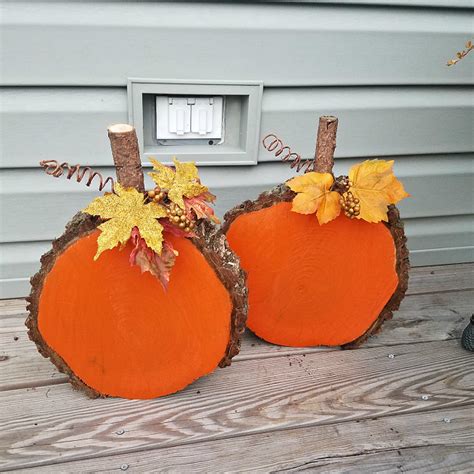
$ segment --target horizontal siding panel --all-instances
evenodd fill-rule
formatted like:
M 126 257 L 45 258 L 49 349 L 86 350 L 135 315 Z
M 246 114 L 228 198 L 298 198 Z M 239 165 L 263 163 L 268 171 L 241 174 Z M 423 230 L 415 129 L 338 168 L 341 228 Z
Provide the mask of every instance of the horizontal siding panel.
M 411 251 L 416 251 L 432 249 L 466 248 L 470 246 L 474 246 L 474 214 L 469 215 L 436 217 L 410 219 L 406 220 L 407 232 L 409 239 L 408 244 Z
M 55 159 L 59 161 L 77 162 L 94 166 L 107 165 L 112 163 L 109 141 L 107 135 L 107 127 L 114 123 L 128 123 L 126 88 L 115 89 L 35 88 L 28 89 L 20 88 L 7 88 L 0 91 L 0 105 L 1 141 L 0 166 L 17 168 L 37 166 L 39 161 L 45 159 Z
M 64 178 L 54 178 L 46 175 L 39 169 L 28 169 L 24 170 L 3 170 L 0 174 L 0 190 L 2 201 L 3 224 L 0 233 L 0 242 L 33 241 L 49 240 L 60 234 L 65 224 L 77 211 L 86 206 L 91 199 L 98 194 L 81 184 L 68 181 Z M 404 218 L 474 214 L 473 193 L 474 185 L 473 154 L 432 157 L 400 157 L 396 159 L 395 172 L 403 181 L 407 190 L 413 197 L 400 203 L 400 209 Z M 218 197 L 216 208 L 219 215 L 246 199 L 252 199 L 262 192 L 294 175 L 293 171 L 284 163 L 263 163 L 256 167 L 208 168 L 201 168 L 201 176 L 203 180 Z M 336 163 L 335 174 L 343 174 L 357 160 L 342 160 Z M 113 175 L 114 168 L 98 168 L 104 176 Z M 152 183 L 147 176 L 149 188 Z
M 358 5 L 368 5 L 389 6 L 420 7 L 443 8 L 466 8 L 464 9 L 472 8 L 472 0 L 342 0 L 336 1 L 338 0 L 256 0 L 261 3 L 272 2 L 293 4 L 296 3 L 307 3 L 330 4 L 339 5 L 343 4 Z
M 470 15 L 462 11 L 368 6 L 338 6 L 315 4 L 241 4 L 142 2 L 8 2 L 3 5 L 2 24 L 2 38 L 3 42 L 1 83 L 5 85 L 90 85 L 125 86 L 129 77 L 200 79 L 261 80 L 268 86 L 365 85 L 407 84 L 472 84 L 473 79 L 470 61 L 463 61 L 454 68 L 447 68 L 445 64 L 471 35 L 472 25 Z
M 0 280 L 0 299 L 16 298 L 25 297 L 30 293 L 30 289 L 29 278 L 25 277 L 25 278 Z
M 338 6 L 345 5 L 380 6 L 403 7 L 413 7 L 417 8 L 422 7 L 431 8 L 468 9 L 472 9 L 472 2 L 469 0 L 253 0 L 253 4 L 286 4 L 290 5 L 307 4 L 322 4 Z M 235 5 L 248 3 L 248 0 L 214 0 L 215 3 L 231 3 Z M 188 0 L 187 3 L 209 3 L 209 1 L 203 0 Z M 125 3 L 130 2 L 130 0 L 111 0 L 115 3 Z M 76 2 L 80 3 L 85 0 L 68 0 L 69 3 Z M 44 0 L 30 0 L 30 3 L 35 2 L 44 3 Z M 17 1 L 15 0 L 3 0 L 6 1 Z M 179 3 L 185 0 L 178 0 Z
M 334 115 L 338 117 L 339 123 L 336 157 L 376 156 L 460 152 L 469 152 L 474 150 L 472 127 L 474 120 L 474 105 L 472 101 L 472 88 L 401 87 L 339 88 L 273 89 L 266 90 L 263 97 L 261 134 L 274 133 L 295 151 L 307 159 L 314 155 L 317 116 Z M 261 148 L 259 161 L 274 160 L 274 155 Z
M 263 95 L 261 137 L 272 131 L 304 157 L 310 157 L 314 152 L 316 117 L 326 114 L 338 115 L 340 122 L 336 157 L 382 156 L 416 154 L 469 152 L 474 150 L 472 128 L 474 113 L 471 87 L 449 87 L 291 88 L 266 88 Z M 127 98 L 125 88 L 7 88 L 0 91 L 0 103 L 1 141 L 0 166 L 14 168 L 35 167 L 40 159 L 53 159 L 97 166 L 109 166 L 112 161 L 106 131 L 107 125 L 127 121 Z M 260 146 L 259 161 L 279 160 Z
M 424 266 L 431 265 L 435 262 L 440 265 L 444 265 L 458 263 L 474 262 L 474 246 L 468 246 L 466 247 L 460 247 L 452 248 L 452 247 L 437 249 L 415 250 L 410 255 L 410 259 L 412 266 Z
M 51 242 L 30 242 L 24 243 L 0 244 L 0 299 L 8 298 L 23 297 L 29 294 L 30 290 L 29 280 L 36 272 L 40 267 L 40 257 L 51 248 Z
M 49 240 L 44 242 L 13 243 L 7 244 L 0 244 L 0 278 L 3 280 L 17 279 L 32 276 L 39 269 L 40 263 L 40 257 L 52 247 Z
M 447 8 L 455 8 L 468 9 L 472 8 L 472 4 L 471 0 L 253 0 L 253 3 L 269 4 L 273 4 L 277 3 L 293 5 L 302 4 L 325 4 L 338 6 L 343 5 L 359 5 L 382 6 L 408 7 Z M 228 3 L 232 2 L 233 4 L 246 3 L 246 0 L 216 0 L 216 3 Z M 204 0 L 188 0 L 194 3 L 209 3 Z M 113 0 L 116 2 L 130 2 L 130 0 Z M 82 0 L 68 0 L 79 2 Z M 32 0 L 35 1 L 42 1 L 40 0 Z
M 412 266 L 429 265 L 474 261 L 473 232 L 473 216 L 460 216 L 451 218 L 415 219 L 405 219 L 406 233 L 408 237 L 408 243 L 411 252 L 410 257 Z M 29 293 L 29 279 L 39 268 L 39 262 L 40 256 L 51 248 L 51 243 L 47 242 L 12 243 L 0 244 L 0 298 L 22 297 Z M 453 245 L 444 245 L 450 242 L 449 238 L 454 238 Z M 454 242 L 459 245 L 454 247 Z

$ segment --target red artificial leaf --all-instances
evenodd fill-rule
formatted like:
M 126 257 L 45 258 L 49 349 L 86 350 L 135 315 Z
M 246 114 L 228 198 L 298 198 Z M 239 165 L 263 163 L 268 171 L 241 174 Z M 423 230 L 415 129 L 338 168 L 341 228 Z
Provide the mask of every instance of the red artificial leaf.
M 193 212 L 197 219 L 206 218 L 210 219 L 216 224 L 220 223 L 219 219 L 215 216 L 213 208 L 207 203 L 215 201 L 215 196 L 208 192 L 200 194 L 199 196 L 184 199 L 187 217 L 193 219 Z
M 137 227 L 134 227 L 131 233 L 131 240 L 134 246 L 134 248 L 130 255 L 130 265 L 138 265 L 141 269 L 142 273 L 148 271 L 160 281 L 164 289 L 166 290 L 169 283 L 171 270 L 175 262 L 176 257 L 179 253 L 164 239 L 163 244 L 161 255 L 159 255 L 147 246 L 145 240 L 141 237 Z
M 216 196 L 209 191 L 207 191 L 197 196 L 197 197 L 209 202 L 214 203 L 216 199 Z

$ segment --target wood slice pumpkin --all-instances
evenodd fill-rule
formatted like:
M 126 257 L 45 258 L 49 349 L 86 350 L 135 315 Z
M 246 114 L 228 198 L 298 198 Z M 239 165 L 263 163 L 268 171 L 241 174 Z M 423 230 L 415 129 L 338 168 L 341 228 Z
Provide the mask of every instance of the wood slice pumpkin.
M 239 336 L 244 331 L 247 308 L 245 278 L 237 259 L 228 246 L 224 234 L 206 219 L 199 222 L 192 239 L 167 235 L 179 255 L 172 270 L 170 283 L 166 291 L 155 276 L 129 264 L 131 244 L 105 252 L 94 262 L 101 219 L 84 213 L 78 213 L 67 226 L 64 234 L 53 242 L 53 248 L 41 258 L 41 270 L 31 279 L 32 289 L 29 301 L 27 324 L 30 338 L 36 343 L 40 353 L 51 360 L 61 371 L 69 375 L 71 383 L 91 396 L 118 396 L 126 398 L 152 398 L 176 392 L 200 377 L 211 372 L 218 366 L 227 366 L 239 350 Z M 117 160 L 118 152 L 114 152 L 119 179 L 127 185 L 142 186 L 143 180 L 141 169 L 137 164 L 138 149 L 133 128 L 133 133 L 116 147 L 125 153 Z
M 242 267 L 248 273 L 249 309 L 247 325 L 257 336 L 272 343 L 288 346 L 332 346 L 355 347 L 380 328 L 383 322 L 392 317 L 392 312 L 398 308 L 407 288 L 409 263 L 403 226 L 397 208 L 391 204 L 388 210 L 388 222 L 371 223 L 356 219 L 350 219 L 343 214 L 330 222 L 320 226 L 314 214 L 304 215 L 293 212 L 291 202 L 296 195 L 284 183 L 262 194 L 254 201 L 246 201 L 226 214 L 223 228 L 233 250 L 239 255 Z M 324 155 L 315 161 L 322 165 L 319 172 L 331 171 L 335 141 L 335 130 L 333 137 L 322 137 L 322 143 L 334 141 L 332 145 L 318 149 Z M 320 131 L 327 130 L 325 122 Z

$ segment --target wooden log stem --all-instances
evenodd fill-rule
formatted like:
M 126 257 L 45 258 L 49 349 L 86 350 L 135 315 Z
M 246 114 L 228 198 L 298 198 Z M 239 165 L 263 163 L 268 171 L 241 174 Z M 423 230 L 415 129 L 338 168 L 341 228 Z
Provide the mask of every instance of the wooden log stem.
M 336 146 L 336 136 L 338 123 L 338 119 L 333 116 L 322 116 L 319 120 L 319 125 L 317 134 L 317 138 L 314 162 L 314 171 L 321 173 L 332 173 L 334 162 L 334 153 Z
M 110 140 L 111 146 L 118 182 L 123 186 L 136 188 L 139 192 L 144 192 L 144 178 L 141 163 L 137 135 L 134 127 L 127 124 L 116 124 L 108 127 L 108 136 Z

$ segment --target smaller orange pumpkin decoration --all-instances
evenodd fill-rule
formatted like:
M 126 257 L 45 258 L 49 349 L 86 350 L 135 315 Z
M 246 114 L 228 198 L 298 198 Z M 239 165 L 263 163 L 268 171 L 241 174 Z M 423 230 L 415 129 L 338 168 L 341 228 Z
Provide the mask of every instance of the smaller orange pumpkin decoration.
M 392 312 L 398 308 L 407 288 L 409 263 L 404 232 L 395 203 L 408 196 L 392 171 L 393 162 L 370 160 L 352 167 L 348 176 L 334 177 L 332 173 L 338 120 L 334 117 L 320 117 L 315 159 L 302 164 L 300 156 L 283 146 L 276 153 L 277 157 L 285 148 L 289 151 L 284 159 L 295 158 L 293 166 L 306 167 L 306 174 L 296 177 L 251 201 L 246 201 L 226 214 L 223 227 L 232 248 L 239 255 L 242 266 L 248 275 L 249 301 L 248 327 L 259 337 L 273 343 L 288 346 L 315 346 L 319 345 L 353 347 L 358 345 L 379 329 L 384 321 L 392 317 Z

